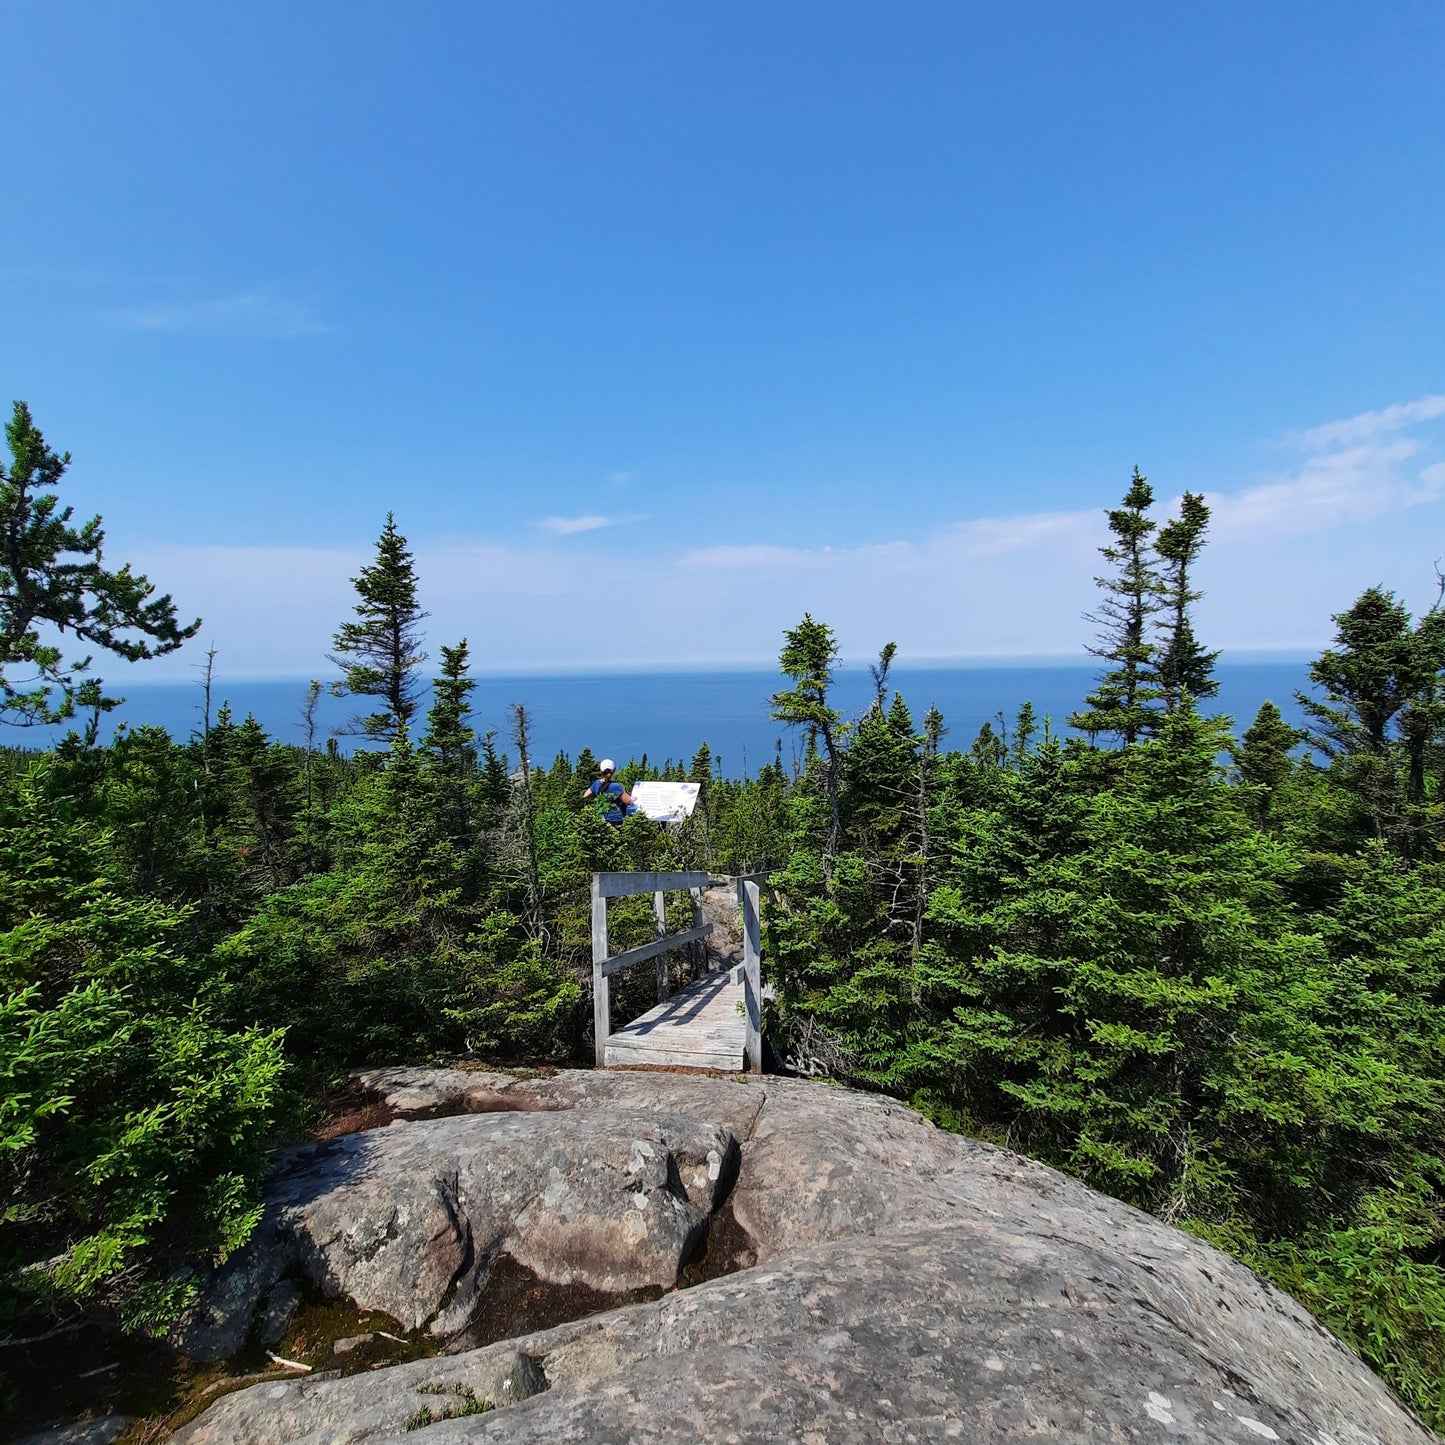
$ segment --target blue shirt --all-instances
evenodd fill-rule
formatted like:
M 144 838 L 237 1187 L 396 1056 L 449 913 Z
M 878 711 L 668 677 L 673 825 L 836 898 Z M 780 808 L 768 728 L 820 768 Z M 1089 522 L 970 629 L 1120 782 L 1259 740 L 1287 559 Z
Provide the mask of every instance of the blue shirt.
M 636 813 L 636 805 L 631 803 L 623 805 L 621 799 L 625 791 L 622 785 L 615 781 L 608 783 L 599 778 L 589 786 L 588 792 L 594 796 L 606 795 L 606 799 L 611 804 L 604 817 L 608 823 L 620 823 L 624 817 Z

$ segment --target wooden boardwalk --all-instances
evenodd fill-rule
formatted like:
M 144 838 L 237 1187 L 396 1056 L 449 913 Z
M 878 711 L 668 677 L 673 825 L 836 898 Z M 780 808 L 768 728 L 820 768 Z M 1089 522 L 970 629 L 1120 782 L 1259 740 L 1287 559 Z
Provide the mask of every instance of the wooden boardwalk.
M 745 986 L 741 967 L 707 975 L 607 1037 L 605 1047 L 605 1063 L 609 1066 L 645 1065 L 678 1066 L 742 1072 L 746 1067 L 746 1016 L 744 1012 Z
M 759 876 L 745 875 L 727 879 L 723 885 L 736 897 L 742 925 L 742 963 L 709 973 L 670 998 L 667 955 L 685 947 L 704 947 L 715 926 L 704 917 L 703 892 L 717 887 L 704 871 L 680 873 L 600 872 L 592 876 L 591 919 L 595 1061 L 597 1066 L 657 1065 L 760 1073 L 762 1069 Z M 659 1005 L 620 1029 L 612 1030 L 609 980 L 622 971 L 648 961 L 656 961 Z M 608 942 L 608 900 L 652 893 L 655 933 L 652 941 L 613 955 Z M 665 894 L 684 891 L 692 895 L 692 927 L 676 933 L 667 933 Z M 736 953 L 730 944 L 708 955 Z

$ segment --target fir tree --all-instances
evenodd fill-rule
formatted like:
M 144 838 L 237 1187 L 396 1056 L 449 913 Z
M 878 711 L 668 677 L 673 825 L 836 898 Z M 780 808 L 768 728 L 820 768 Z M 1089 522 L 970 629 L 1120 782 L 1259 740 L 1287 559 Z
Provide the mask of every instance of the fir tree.
M 1150 542 L 1157 525 L 1148 515 L 1154 500 L 1152 489 L 1137 468 L 1121 506 L 1106 513 L 1114 541 L 1100 548 L 1101 555 L 1117 569 L 1113 575 L 1094 579 L 1105 595 L 1096 612 L 1085 616 L 1100 628 L 1098 641 L 1087 650 L 1112 666 L 1086 700 L 1087 709 L 1070 718 L 1070 725 L 1091 735 L 1113 734 L 1130 746 L 1155 722 L 1150 704 L 1161 696 L 1156 665 L 1156 647 L 1149 635 L 1151 622 L 1164 607 L 1162 583 Z
M 427 717 L 428 728 L 421 745 L 428 758 L 428 772 L 440 799 L 445 819 L 444 830 L 449 837 L 465 846 L 470 845 L 473 829 L 471 801 L 472 783 L 476 769 L 475 731 L 470 725 L 470 696 L 477 685 L 469 673 L 469 648 L 464 637 L 456 647 L 442 646 L 442 670 L 433 687 L 433 701 Z
M 1310 665 L 1310 680 L 1325 691 L 1325 702 L 1297 692 L 1297 700 L 1314 723 L 1315 743 L 1330 756 L 1355 753 L 1385 754 L 1394 722 L 1418 688 L 1417 659 L 1409 612 L 1390 592 L 1372 586 L 1347 611 L 1334 615 L 1337 647 L 1328 649 Z
M 884 708 L 891 666 L 897 651 L 897 643 L 890 641 L 881 649 L 877 664 L 871 664 L 869 669 L 874 688 L 873 708 L 880 711 Z
M 1294 765 L 1290 755 L 1293 748 L 1308 737 L 1307 733 L 1286 723 L 1278 707 L 1268 700 L 1260 707 L 1250 728 L 1245 731 L 1241 744 L 1232 751 L 1242 784 L 1258 790 L 1246 806 L 1254 820 L 1263 828 L 1269 823 L 1276 793 L 1289 775 Z
M 481 779 L 481 800 L 489 815 L 493 815 L 504 807 L 510 797 L 511 786 L 506 756 L 497 754 L 495 742 L 496 730 L 489 730 L 482 738 Z
M 1008 758 L 1008 747 L 1006 739 L 995 732 L 992 722 L 984 721 L 971 747 L 971 755 L 975 763 L 982 768 L 1001 768 Z
M 1016 717 L 1012 749 L 1012 755 L 1015 765 L 1019 765 L 1028 754 L 1034 737 L 1038 731 L 1035 710 L 1031 701 L 1025 701 L 1020 707 Z
M 385 709 L 351 719 L 350 732 L 388 744 L 415 718 L 420 692 L 418 669 L 428 656 L 421 649 L 420 622 L 428 615 L 419 607 L 414 563 L 405 538 L 398 531 L 390 512 L 376 546 L 376 560 L 351 580 L 359 595 L 355 620 L 343 623 L 334 638 L 335 653 L 329 659 L 342 670 L 343 678 L 332 685 L 333 695 L 378 698 Z
M 1168 709 L 1177 706 L 1185 693 L 1197 701 L 1217 696 L 1218 684 L 1212 673 L 1220 652 L 1205 652 L 1195 637 L 1190 608 L 1203 594 L 1191 586 L 1191 571 L 1203 549 L 1210 512 L 1201 495 L 1186 491 L 1182 499 L 1179 517 L 1167 523 L 1160 531 L 1156 550 L 1162 562 L 1162 596 L 1165 619 L 1165 638 L 1159 655 L 1158 674 Z
M 589 747 L 584 746 L 578 755 L 574 771 L 574 781 L 579 788 L 586 787 L 599 776 L 599 760 Z
M 1300 693 L 1295 695 L 1313 724 L 1311 741 L 1333 760 L 1332 768 L 1359 799 L 1378 837 L 1400 839 L 1409 852 L 1416 853 L 1433 821 L 1425 808 L 1427 754 L 1440 740 L 1445 721 L 1441 672 L 1445 665 L 1445 614 L 1436 607 L 1414 624 L 1407 609 L 1390 592 L 1372 586 L 1346 611 L 1335 616 L 1337 645 L 1323 653 L 1310 667 L 1310 679 L 1325 692 L 1323 700 Z
M 780 672 L 793 679 L 795 686 L 771 695 L 771 718 L 806 730 L 809 752 L 814 754 L 819 737 L 824 745 L 825 786 L 829 806 L 830 822 L 826 855 L 830 857 L 837 852 L 840 826 L 838 795 L 843 722 L 841 714 L 829 705 L 829 693 L 839 645 L 831 628 L 806 614 L 797 627 L 785 631 L 785 643 L 779 658 Z
M 0 536 L 6 540 L 0 556 L 0 720 L 24 725 L 52 723 L 72 718 L 78 708 L 91 713 L 86 740 L 95 742 L 101 714 L 120 705 L 122 699 L 103 696 L 101 679 L 88 676 L 92 657 L 66 658 L 58 645 L 42 640 L 42 629 L 70 635 L 82 645 L 96 646 L 130 662 L 171 654 L 200 629 L 200 619 L 182 627 L 170 595 L 155 596 L 155 586 L 127 565 L 110 572 L 103 564 L 104 535 L 98 515 L 79 527 L 72 526 L 73 508 L 60 506 L 55 492 L 71 458 L 51 451 L 24 402 L 16 402 L 6 430 L 12 465 L 0 468 Z M 22 670 L 19 680 L 6 672 L 12 665 Z
M 226 792 L 230 842 L 241 861 L 251 888 L 261 894 L 272 892 L 291 881 L 291 844 L 295 831 L 297 776 L 284 750 L 271 745 L 263 728 L 250 714 L 236 729 L 227 748 L 221 782 Z

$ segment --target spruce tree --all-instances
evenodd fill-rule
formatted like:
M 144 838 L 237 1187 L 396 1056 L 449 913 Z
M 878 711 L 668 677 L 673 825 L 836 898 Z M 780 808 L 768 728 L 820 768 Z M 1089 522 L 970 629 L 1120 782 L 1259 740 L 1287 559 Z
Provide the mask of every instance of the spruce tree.
M 334 638 L 335 653 L 329 659 L 342 670 L 343 678 L 332 685 L 332 695 L 377 698 L 385 704 L 381 710 L 351 719 L 349 732 L 389 744 L 410 724 L 417 711 L 420 692 L 418 669 L 428 658 L 421 648 L 420 623 L 428 614 L 419 608 L 414 562 L 405 538 L 398 531 L 390 512 L 376 546 L 376 560 L 351 580 L 359 595 L 355 620 L 343 623 Z
M 1440 825 L 1426 805 L 1426 761 L 1445 733 L 1445 613 L 1434 607 L 1414 624 L 1407 609 L 1389 591 L 1372 586 L 1346 611 L 1335 616 L 1337 646 L 1322 653 L 1310 667 L 1310 679 L 1325 692 L 1324 701 L 1299 692 L 1295 695 L 1314 725 L 1311 741 L 1333 759 L 1332 771 L 1357 795 L 1379 838 L 1389 838 L 1412 855 L 1422 846 L 1426 830 Z
M 496 730 L 489 730 L 482 738 L 480 777 L 481 800 L 490 815 L 501 809 L 510 798 L 511 784 L 506 755 L 497 753 L 495 744 Z
M 796 627 L 785 631 L 785 643 L 779 658 L 780 672 L 794 680 L 795 686 L 771 695 L 771 718 L 806 730 L 809 752 L 814 754 L 819 737 L 824 745 L 825 786 L 829 805 L 830 827 L 826 852 L 830 857 L 837 852 L 840 827 L 838 796 L 843 723 L 841 714 L 829 705 L 829 692 L 838 655 L 838 643 L 831 628 L 807 615 Z
M 713 774 L 712 751 L 705 740 L 695 753 L 689 766 L 687 776 L 688 780 L 704 784 L 712 780 Z
M 257 894 L 267 894 L 292 881 L 291 854 L 298 810 L 298 779 L 287 751 L 272 744 L 256 719 L 249 714 L 235 730 L 226 753 L 221 782 L 226 792 L 231 843 L 243 863 L 244 882 Z
M 469 673 L 469 647 L 465 638 L 455 647 L 442 646 L 442 669 L 433 686 L 433 701 L 427 717 L 428 728 L 421 745 L 428 761 L 428 775 L 440 797 L 446 833 L 460 843 L 471 839 L 471 819 L 470 792 L 476 769 L 475 731 L 470 725 L 470 695 L 477 685 Z
M 155 586 L 127 565 L 110 572 L 103 564 L 104 533 L 98 515 L 79 527 L 72 526 L 73 508 L 60 506 L 55 492 L 71 458 L 51 451 L 24 402 L 16 402 L 6 430 L 12 465 L 0 468 L 0 536 L 6 540 L 0 559 L 0 720 L 24 725 L 52 723 L 72 718 L 78 708 L 91 712 L 86 741 L 95 741 L 101 714 L 118 706 L 123 699 L 103 696 L 101 679 L 89 676 L 92 657 L 66 658 L 58 645 L 42 640 L 42 631 L 68 634 L 82 645 L 96 646 L 132 662 L 172 653 L 199 630 L 200 619 L 182 627 L 170 595 L 155 596 Z M 5 670 L 14 664 L 25 674 L 19 684 Z
M 1325 691 L 1325 701 L 1297 692 L 1296 698 L 1314 724 L 1316 745 L 1330 756 L 1364 753 L 1378 756 L 1386 753 L 1398 715 L 1418 689 L 1416 653 L 1409 612 L 1389 591 L 1372 586 L 1348 610 L 1334 616 L 1337 646 L 1322 653 L 1309 667 L 1310 680 Z
M 1178 705 L 1184 692 L 1197 701 L 1217 696 L 1219 686 L 1212 673 L 1220 652 L 1205 652 L 1194 635 L 1191 607 L 1203 594 L 1191 586 L 1191 571 L 1203 549 L 1210 513 L 1200 494 L 1184 492 L 1179 517 L 1166 524 L 1160 531 L 1156 550 L 1162 562 L 1162 598 L 1164 606 L 1164 641 L 1160 650 L 1158 673 L 1168 710 Z
M 1008 758 L 1008 747 L 1006 739 L 997 734 L 991 722 L 984 721 L 971 747 L 971 757 L 980 768 L 999 768 L 1005 765 Z
M 1035 710 L 1031 701 L 1025 701 L 1020 707 L 1016 717 L 1012 749 L 1012 758 L 1015 765 L 1019 765 L 1028 754 L 1034 737 L 1038 731 Z
M 1251 816 L 1262 828 L 1270 822 L 1276 792 L 1288 777 L 1293 767 L 1290 750 L 1308 737 L 1307 733 L 1286 723 L 1278 707 L 1273 702 L 1267 701 L 1260 707 L 1250 728 L 1245 731 L 1241 744 L 1232 751 L 1242 784 L 1257 791 L 1246 805 Z
M 1086 700 L 1086 709 L 1070 717 L 1070 725 L 1091 735 L 1113 734 L 1130 746 L 1153 726 L 1154 710 L 1148 705 L 1162 696 L 1156 666 L 1156 646 L 1149 636 L 1151 623 L 1164 607 L 1163 588 L 1151 542 L 1157 524 L 1147 515 L 1154 502 L 1153 491 L 1137 467 L 1121 506 L 1106 513 L 1114 541 L 1100 548 L 1101 555 L 1116 568 L 1115 574 L 1094 579 L 1105 595 L 1096 612 L 1085 616 L 1100 628 L 1098 640 L 1087 650 L 1112 665 Z
M 870 665 L 869 669 L 875 692 L 873 705 L 876 710 L 882 711 L 885 704 L 890 670 L 897 651 L 897 643 L 890 641 L 880 650 L 878 662 Z

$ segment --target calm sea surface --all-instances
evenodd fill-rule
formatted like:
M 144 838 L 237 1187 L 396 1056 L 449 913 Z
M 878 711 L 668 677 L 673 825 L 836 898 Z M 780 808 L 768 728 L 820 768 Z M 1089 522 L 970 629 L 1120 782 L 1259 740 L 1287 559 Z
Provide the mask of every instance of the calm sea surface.
M 784 758 L 790 760 L 795 743 L 786 730 L 768 719 L 769 697 L 783 682 L 774 672 L 759 671 L 496 677 L 480 677 L 474 697 L 476 726 L 497 729 L 499 749 L 515 754 L 509 735 L 508 705 L 522 701 L 533 715 L 533 757 L 546 763 L 560 750 L 574 756 L 584 747 L 621 760 L 644 754 L 658 767 L 667 759 L 688 760 L 705 739 L 728 775 L 752 774 L 772 757 L 781 737 Z M 1002 665 L 894 670 L 893 681 L 920 722 L 930 703 L 942 710 L 948 730 L 946 746 L 967 747 L 982 724 L 1002 711 L 1010 723 L 1021 702 L 1031 700 L 1040 718 L 1050 715 L 1058 731 L 1092 685 L 1098 669 L 1087 665 Z M 1220 664 L 1221 695 L 1212 709 L 1236 718 L 1241 732 L 1263 701 L 1273 700 L 1291 721 L 1300 719 L 1293 691 L 1308 688 L 1305 661 Z M 302 742 L 303 681 L 217 681 L 215 701 L 228 700 L 238 720 L 249 712 L 279 741 Z M 110 719 L 132 725 L 157 724 L 182 739 L 201 726 L 200 686 L 134 682 L 123 688 L 127 701 Z M 863 711 L 872 695 L 865 665 L 843 667 L 837 677 L 836 705 L 849 716 Z M 351 701 L 323 698 L 318 709 L 319 737 L 342 725 L 354 710 Z M 42 747 L 51 744 L 61 730 L 0 728 L 0 743 Z

